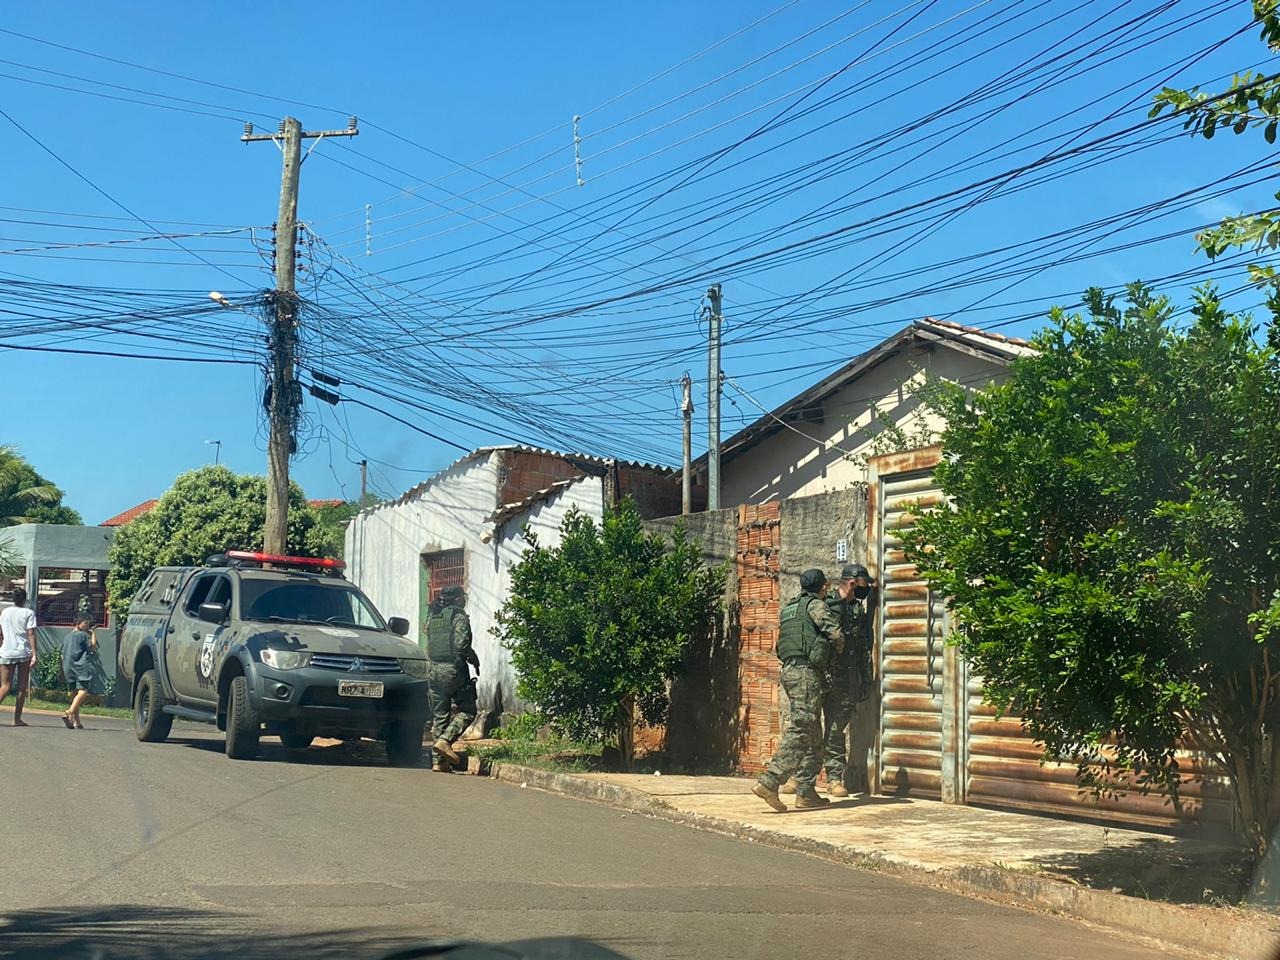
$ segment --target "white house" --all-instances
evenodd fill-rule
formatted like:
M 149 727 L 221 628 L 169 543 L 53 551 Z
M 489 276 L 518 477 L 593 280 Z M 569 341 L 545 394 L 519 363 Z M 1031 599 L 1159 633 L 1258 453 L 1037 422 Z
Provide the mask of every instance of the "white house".
M 406 616 L 421 643 L 426 608 L 444 586 L 461 585 L 465 591 L 481 668 L 478 688 L 481 711 L 493 718 L 517 706 L 516 685 L 508 653 L 491 633 L 495 615 L 507 597 L 510 571 L 527 544 L 521 530 L 527 525 L 544 545 L 558 544 L 560 522 L 573 507 L 599 520 L 608 504 L 632 495 L 644 517 L 679 513 L 681 494 L 669 468 L 520 446 L 478 448 L 393 501 L 364 510 L 347 527 L 345 546 L 348 577 L 372 599 L 385 616 Z
M 875 439 L 886 420 L 898 425 L 920 446 L 933 442 L 940 425 L 923 404 L 917 389 L 931 376 L 975 389 L 1003 378 L 1010 361 L 1033 352 L 1026 341 L 930 318 L 914 322 L 721 443 L 721 504 L 750 504 L 822 493 L 867 481 L 866 456 L 878 452 Z M 705 457 L 698 462 L 698 474 L 705 475 Z

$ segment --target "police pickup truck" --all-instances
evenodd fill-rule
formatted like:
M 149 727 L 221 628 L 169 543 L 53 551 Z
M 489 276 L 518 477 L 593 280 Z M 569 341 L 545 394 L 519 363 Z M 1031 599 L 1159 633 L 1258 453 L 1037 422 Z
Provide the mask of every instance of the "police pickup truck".
M 168 735 L 175 717 L 212 723 L 226 733 L 226 754 L 236 760 L 256 757 L 261 734 L 278 735 L 287 749 L 302 750 L 317 736 L 382 739 L 392 765 L 411 766 L 420 760 L 426 711 L 427 663 L 420 648 L 407 639 L 409 621 L 395 617 L 386 622 L 362 592 L 341 577 L 343 562 L 230 551 L 209 559 L 203 567 L 162 567 L 152 572 L 131 604 L 119 646 L 120 672 L 131 684 L 135 733 L 141 742 L 162 742 Z

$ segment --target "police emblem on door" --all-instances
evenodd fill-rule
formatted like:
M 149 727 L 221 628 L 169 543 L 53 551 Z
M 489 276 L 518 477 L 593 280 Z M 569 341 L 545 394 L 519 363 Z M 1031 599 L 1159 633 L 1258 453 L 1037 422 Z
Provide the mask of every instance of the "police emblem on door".
M 210 677 L 213 669 L 215 635 L 212 633 L 206 635 L 203 642 L 199 666 L 200 675 L 207 679 Z

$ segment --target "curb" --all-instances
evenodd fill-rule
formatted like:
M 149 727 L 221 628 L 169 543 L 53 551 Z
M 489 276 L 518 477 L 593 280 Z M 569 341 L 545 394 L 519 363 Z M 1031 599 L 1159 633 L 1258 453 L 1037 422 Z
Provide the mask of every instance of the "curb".
M 1263 923 L 1214 914 L 1219 908 L 1188 908 L 1095 890 L 1044 877 L 1024 875 L 980 865 L 933 869 L 890 857 L 878 851 L 865 852 L 847 846 L 790 835 L 721 818 L 683 812 L 643 791 L 557 772 L 497 762 L 487 772 L 492 779 L 640 813 L 700 829 L 881 873 L 946 891 L 1045 912 L 1106 926 L 1129 934 L 1215 956 L 1247 960 L 1275 956 L 1280 949 L 1280 934 Z

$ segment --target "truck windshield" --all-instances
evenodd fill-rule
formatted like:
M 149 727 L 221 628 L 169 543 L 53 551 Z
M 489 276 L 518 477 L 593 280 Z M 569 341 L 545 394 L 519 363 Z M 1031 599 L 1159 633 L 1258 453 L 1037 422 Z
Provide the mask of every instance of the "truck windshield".
M 384 622 L 365 597 L 353 588 L 302 581 L 286 582 L 245 578 L 241 582 L 240 602 L 243 620 L 276 621 L 300 623 L 317 623 L 382 630 L 386 629 Z

